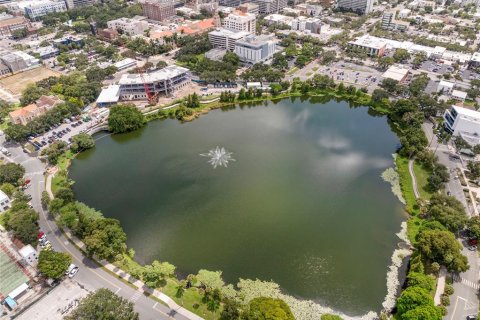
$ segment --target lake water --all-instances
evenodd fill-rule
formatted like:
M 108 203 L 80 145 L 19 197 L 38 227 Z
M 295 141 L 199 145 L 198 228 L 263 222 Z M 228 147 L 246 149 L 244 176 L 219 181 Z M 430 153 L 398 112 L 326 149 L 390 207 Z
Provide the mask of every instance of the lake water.
M 226 281 L 235 284 L 240 277 L 275 281 L 289 294 L 314 301 L 352 315 L 360 315 L 371 310 L 379 311 L 386 292 L 386 274 L 392 253 L 399 241 L 395 235 L 404 219 L 402 207 L 380 175 L 387 168 L 393 166 L 393 156 L 399 140 L 389 127 L 386 118 L 369 115 L 367 107 L 351 108 L 344 102 L 293 99 L 251 107 L 240 107 L 227 111 L 217 110 L 188 123 L 169 120 L 151 122 L 144 129 L 128 134 L 104 137 L 98 140 L 96 148 L 80 154 L 71 166 L 70 177 L 75 180 L 74 191 L 79 200 L 102 211 L 105 216 L 119 219 L 128 236 L 128 246 L 135 248 L 137 261 L 148 263 L 155 259 L 173 263 L 181 274 L 196 273 L 199 269 L 222 270 Z M 214 169 L 206 157 L 199 156 L 216 147 L 225 147 L 236 161 Z

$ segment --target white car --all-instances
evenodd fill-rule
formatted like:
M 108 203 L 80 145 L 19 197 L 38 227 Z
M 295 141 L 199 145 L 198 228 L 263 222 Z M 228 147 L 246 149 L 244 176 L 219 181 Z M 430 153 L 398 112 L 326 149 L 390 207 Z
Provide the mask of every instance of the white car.
M 70 264 L 70 265 L 67 270 L 65 274 L 66 275 L 70 278 L 73 278 L 75 276 L 79 269 L 75 264 Z

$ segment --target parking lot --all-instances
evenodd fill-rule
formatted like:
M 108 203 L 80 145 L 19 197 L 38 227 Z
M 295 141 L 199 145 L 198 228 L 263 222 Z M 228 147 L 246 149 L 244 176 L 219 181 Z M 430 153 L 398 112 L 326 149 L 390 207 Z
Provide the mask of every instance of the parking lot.
M 96 111 L 67 119 L 62 123 L 54 126 L 48 131 L 42 134 L 29 138 L 29 142 L 33 145 L 36 151 L 40 150 L 47 147 L 55 141 L 63 141 L 69 144 L 72 137 L 80 133 L 87 132 L 89 129 L 103 121 L 106 117 L 108 115 L 108 109 L 103 109 L 107 112 L 102 112 L 102 109 Z
M 450 65 L 439 63 L 435 61 L 431 60 L 426 60 L 428 61 L 423 62 L 419 68 L 419 70 L 441 74 L 452 73 L 455 69 Z

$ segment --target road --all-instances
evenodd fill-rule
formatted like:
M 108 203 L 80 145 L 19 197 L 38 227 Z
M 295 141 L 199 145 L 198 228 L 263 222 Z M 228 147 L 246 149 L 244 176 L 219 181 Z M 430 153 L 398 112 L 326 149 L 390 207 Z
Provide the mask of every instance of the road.
M 41 201 L 41 195 L 45 188 L 44 173 L 46 166 L 38 158 L 30 156 L 22 151 L 21 146 L 9 145 L 5 145 L 11 153 L 10 160 L 23 165 L 26 171 L 25 177 L 31 180 L 31 186 L 26 190 L 32 197 L 31 201 L 34 208 L 39 214 L 39 225 L 42 231 L 46 233 L 48 239 L 56 251 L 68 252 L 72 257 L 73 263 L 79 266 L 79 271 L 73 279 L 86 288 L 91 291 L 101 288 L 107 288 L 119 295 L 135 304 L 135 309 L 139 314 L 141 319 L 173 319 L 186 320 L 189 319 L 177 313 L 163 304 L 149 298 L 142 294 L 142 292 L 131 287 L 110 274 L 86 257 L 66 239 L 48 213 L 42 208 Z M 0 144 L 4 144 L 4 136 L 0 136 Z
M 446 320 L 456 320 L 465 319 L 467 315 L 477 314 L 479 305 L 478 293 L 480 288 L 479 281 L 480 263 L 477 251 L 470 251 L 467 249 L 468 245 L 465 240 L 460 238 L 463 246 L 462 254 L 468 258 L 470 269 L 463 273 L 454 276 L 454 281 L 453 285 L 455 292 L 450 298 L 450 306 L 447 307 L 448 313 L 444 318 Z M 447 166 L 450 171 L 462 165 L 460 161 L 449 158 L 449 150 L 447 146 L 443 144 L 438 145 L 436 138 L 433 134 L 431 123 L 424 123 L 423 128 L 430 142 L 431 140 L 430 148 L 437 151 L 436 153 L 439 159 L 439 162 Z M 458 179 L 451 179 L 446 186 L 446 190 L 451 192 L 452 195 L 462 202 L 466 209 L 467 214 L 471 217 L 474 212 L 473 208 L 468 206 L 463 189 Z

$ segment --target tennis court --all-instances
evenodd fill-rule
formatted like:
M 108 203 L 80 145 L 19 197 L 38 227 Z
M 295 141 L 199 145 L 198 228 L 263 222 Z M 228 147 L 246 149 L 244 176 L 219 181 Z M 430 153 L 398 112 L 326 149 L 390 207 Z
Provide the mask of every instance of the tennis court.
M 10 257 L 1 250 L 0 251 L 0 296 L 6 297 L 9 293 L 21 285 L 29 280 L 16 263 L 10 259 Z

